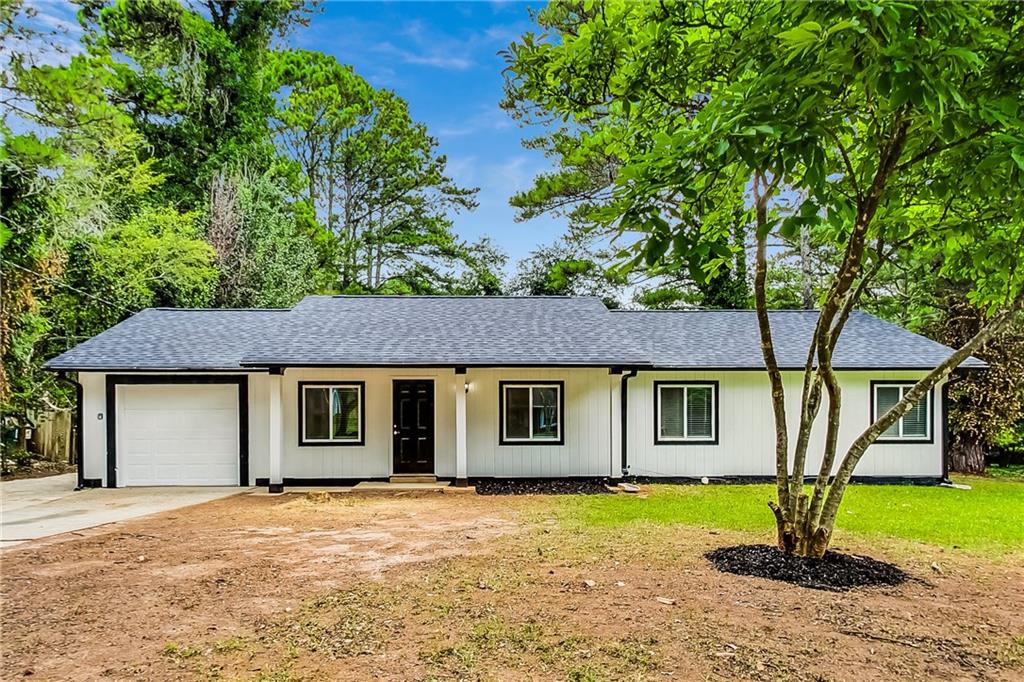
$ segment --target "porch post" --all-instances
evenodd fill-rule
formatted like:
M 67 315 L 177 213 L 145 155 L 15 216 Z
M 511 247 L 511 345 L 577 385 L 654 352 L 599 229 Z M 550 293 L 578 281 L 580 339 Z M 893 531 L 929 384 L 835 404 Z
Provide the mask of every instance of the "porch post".
M 468 486 L 467 461 L 467 400 L 468 384 L 465 368 L 456 368 L 455 395 L 456 449 L 456 486 L 463 487 Z
M 283 483 L 281 462 L 282 458 L 282 370 L 278 369 L 275 373 L 272 369 L 269 380 L 269 492 L 274 493 L 283 492 Z

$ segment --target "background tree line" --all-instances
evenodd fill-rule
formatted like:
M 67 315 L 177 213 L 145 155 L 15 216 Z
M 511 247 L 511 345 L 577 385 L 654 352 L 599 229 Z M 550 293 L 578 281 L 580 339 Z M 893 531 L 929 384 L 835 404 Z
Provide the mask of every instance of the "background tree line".
M 754 273 L 748 264 L 757 242 L 742 185 L 713 189 L 714 209 L 655 245 L 634 268 L 620 267 L 629 237 L 606 218 L 622 202 L 615 189 L 632 180 L 638 162 L 664 143 L 666 121 L 695 118 L 707 100 L 672 92 L 671 71 L 661 65 L 630 85 L 651 102 L 624 107 L 603 78 L 567 83 L 557 93 L 540 92 L 530 79 L 553 67 L 545 44 L 527 35 L 505 55 L 510 64 L 503 108 L 517 121 L 542 125 L 545 132 L 525 144 L 552 160 L 553 169 L 511 200 L 523 221 L 544 212 L 564 217 L 569 231 L 537 249 L 505 279 L 506 257 L 487 240 L 466 244 L 452 231 L 451 212 L 475 208 L 475 190 L 454 183 L 434 140 L 397 93 L 376 88 L 328 54 L 280 47 L 284 37 L 306 25 L 316 8 L 300 0 L 81 1 L 81 51 L 54 64 L 39 61 L 40 47 L 52 38 L 33 21 L 34 9 L 23 0 L 0 0 L 0 104 L 0 246 L 2 253 L 0 401 L 7 425 L 23 426 L 50 408 L 67 406 L 65 390 L 39 368 L 45 360 L 147 306 L 290 306 L 309 292 L 598 295 L 610 306 L 752 308 Z M 969 297 L 970 287 L 942 272 L 943 253 L 908 250 L 896 252 L 864 288 L 862 307 L 953 346 L 967 339 L 986 319 L 983 306 Z M 977 469 L 983 452 L 1024 443 L 1024 332 L 1018 324 L 978 352 L 993 368 L 956 383 L 954 434 L 958 464 Z M 790 228 L 769 235 L 767 306 L 816 308 L 843 257 L 833 238 L 799 216 L 807 193 L 796 190 L 776 195 L 774 210 L 791 216 Z M 594 23 L 596 9 L 572 2 L 554 4 L 536 18 L 541 31 L 571 35 Z M 628 42 L 636 31 L 627 12 L 613 35 Z M 644 198 L 668 216 L 677 208 L 662 194 Z M 594 48 L 600 66 L 617 48 L 612 42 Z
M 548 133 L 528 143 L 553 159 L 557 167 L 512 201 L 527 215 L 536 211 L 562 211 L 612 253 L 618 275 L 637 284 L 658 281 L 653 291 L 634 291 L 640 303 L 676 305 L 694 297 L 705 306 L 755 306 L 775 425 L 777 499 L 772 504 L 781 549 L 817 559 L 827 549 L 846 485 L 871 443 L 940 382 L 952 376 L 954 465 L 977 469 L 983 450 L 1021 442 L 1024 221 L 1020 189 L 1024 166 L 1020 41 L 1012 39 L 1024 29 L 1020 3 L 822 3 L 738 2 L 632 3 L 625 0 L 554 0 L 536 16 L 538 31 L 526 33 L 507 50 L 506 107 L 521 119 L 546 125 Z M 843 391 L 831 361 L 852 309 L 867 308 L 957 348 L 952 356 L 915 383 L 897 404 L 867 426 L 849 445 L 838 441 Z M 815 308 L 819 314 L 806 354 L 798 410 L 788 407 L 767 310 L 782 305 Z M 803 488 L 811 430 L 819 416 L 826 426 L 813 491 Z M 960 377 L 950 373 L 971 353 L 989 361 L 990 369 Z M 591 271 L 584 263 L 573 268 L 578 282 Z M 751 250 L 753 278 L 743 277 Z
M 124 0 L 79 2 L 80 49 L 54 59 L 53 46 L 68 38 L 44 27 L 30 2 L 2 0 L 0 8 L 0 59 L 3 63 L 0 168 L 0 245 L 2 256 L 0 404 L 3 408 L 5 441 L 45 413 L 68 404 L 67 390 L 39 368 L 45 360 L 148 306 L 286 307 L 310 293 L 498 293 L 505 259 L 489 242 L 465 243 L 452 231 L 451 212 L 474 209 L 476 189 L 458 186 L 446 173 L 446 160 L 425 127 L 411 118 L 406 102 L 394 92 L 373 87 L 351 69 L 325 54 L 282 47 L 284 37 L 307 24 L 316 7 L 301 0 Z

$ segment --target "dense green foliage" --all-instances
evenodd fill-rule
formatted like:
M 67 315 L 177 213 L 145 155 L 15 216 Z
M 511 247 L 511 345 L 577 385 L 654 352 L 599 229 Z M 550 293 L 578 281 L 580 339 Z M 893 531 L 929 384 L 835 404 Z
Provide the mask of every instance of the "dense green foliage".
M 625 281 L 608 267 L 609 254 L 594 248 L 593 240 L 577 233 L 535 250 L 518 264 L 518 270 L 510 285 L 510 292 L 517 295 L 595 296 L 602 299 L 609 308 L 619 307 Z
M 731 267 L 743 244 L 731 236 L 744 224 L 755 241 L 754 294 L 776 425 L 777 504 L 773 504 L 781 547 L 812 557 L 825 552 L 850 477 L 870 443 L 972 352 L 1012 327 L 1024 304 L 1024 196 L 1018 191 L 1024 171 L 1024 45 L 1017 38 L 1024 29 L 1024 8 L 1014 3 L 733 2 L 635 3 L 620 0 L 551 3 L 538 17 L 546 34 L 526 36 L 509 50 L 510 98 L 565 124 L 588 151 L 572 160 L 597 161 L 599 154 L 614 159 L 615 172 L 600 207 L 589 211 L 625 242 L 620 254 L 630 268 L 684 270 L 710 278 Z M 981 311 L 982 322 L 955 354 L 909 390 L 904 399 L 839 452 L 838 438 L 842 392 L 830 360 L 848 316 L 887 265 L 927 261 L 936 276 L 962 285 L 965 299 Z M 840 254 L 822 283 L 819 321 L 808 347 L 795 437 L 791 443 L 785 391 L 775 355 L 767 310 L 769 239 L 805 248 L 808 244 Z M 821 413 L 827 413 L 822 463 L 812 493 L 802 491 L 811 429 Z M 558 182 L 555 195 L 573 183 Z
M 313 292 L 500 293 L 504 258 L 487 240 L 466 245 L 452 232 L 451 211 L 475 208 L 475 190 L 458 187 L 446 174 L 446 161 L 423 125 L 411 119 L 406 103 L 393 92 L 373 88 L 352 70 L 324 54 L 279 48 L 280 38 L 306 24 L 315 7 L 301 0 L 84 0 L 78 15 L 82 29 L 79 52 L 55 58 L 37 47 L 60 36 L 35 19 L 35 8 L 23 0 L 0 0 L 0 95 L 3 107 L 0 155 L 0 246 L 3 250 L 0 395 L 5 431 L 32 424 L 37 417 L 68 402 L 67 390 L 39 367 L 49 358 L 148 306 L 286 307 Z

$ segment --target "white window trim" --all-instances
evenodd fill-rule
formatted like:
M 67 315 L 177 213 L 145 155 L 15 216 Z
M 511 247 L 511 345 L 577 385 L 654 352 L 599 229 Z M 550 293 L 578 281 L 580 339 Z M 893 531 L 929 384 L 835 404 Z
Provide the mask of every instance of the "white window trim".
M 657 431 L 659 443 L 703 443 L 712 444 L 717 442 L 717 431 L 718 421 L 717 416 L 718 398 L 717 394 L 718 386 L 713 383 L 658 383 Z M 711 390 L 711 436 L 689 436 L 688 413 L 689 392 L 690 388 L 707 388 Z M 665 436 L 662 427 L 662 412 L 664 404 L 662 391 L 667 388 L 678 389 L 684 389 L 683 404 L 683 430 L 684 436 Z
M 897 420 L 897 435 L 879 435 L 876 441 L 881 443 L 902 441 L 907 442 L 931 442 L 933 437 L 932 433 L 934 416 L 933 417 L 932 391 L 928 390 L 924 398 L 926 407 L 926 430 L 925 435 L 904 435 L 903 430 L 905 414 Z M 872 423 L 882 416 L 878 411 L 878 388 L 899 388 L 899 400 L 903 399 L 906 392 L 913 388 L 914 384 L 875 382 L 872 389 Z
M 301 412 L 300 416 L 301 442 L 305 444 L 357 444 L 363 442 L 363 384 L 355 383 L 310 384 L 308 383 L 301 386 Z M 333 407 L 333 389 L 355 389 L 357 394 L 357 434 L 356 438 L 348 437 L 335 437 L 331 436 L 325 439 L 308 438 L 305 430 L 306 426 L 306 391 L 310 389 L 328 389 L 329 434 L 333 429 L 333 416 L 331 411 Z
M 562 442 L 563 417 L 562 383 L 550 383 L 538 382 L 536 383 L 506 383 L 502 385 L 502 437 L 502 443 L 523 443 L 556 444 Z M 557 431 L 555 437 L 534 438 L 533 429 L 533 392 L 534 388 L 550 388 L 556 390 L 557 424 Z M 508 402 L 508 389 L 529 389 L 528 422 L 530 433 L 530 437 L 511 437 L 507 436 L 509 400 Z

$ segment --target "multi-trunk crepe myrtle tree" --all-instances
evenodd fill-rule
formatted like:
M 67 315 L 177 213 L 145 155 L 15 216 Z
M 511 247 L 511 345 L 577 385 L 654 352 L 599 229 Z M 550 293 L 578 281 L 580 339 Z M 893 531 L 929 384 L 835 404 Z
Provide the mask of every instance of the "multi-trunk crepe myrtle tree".
M 734 254 L 723 234 L 738 216 L 753 228 L 756 258 L 754 289 L 764 363 L 770 380 L 775 426 L 777 499 L 771 502 L 783 551 L 820 558 L 829 545 L 840 503 L 855 468 L 871 444 L 986 341 L 1012 323 L 1024 306 L 1024 191 L 1024 40 L 1024 6 L 1016 3 L 952 3 L 654 2 L 588 1 L 552 4 L 537 16 L 544 33 L 526 35 L 509 49 L 508 90 L 542 110 L 585 125 L 622 162 L 605 220 L 620 230 L 624 259 L 633 266 L 701 267 L 710 274 L 727 265 Z M 843 394 L 831 361 L 847 320 L 883 265 L 905 259 L 910 250 L 933 257 L 936 270 L 969 285 L 968 299 L 987 311 L 979 330 L 841 450 L 838 435 Z M 803 229 L 818 246 L 837 249 L 842 255 L 818 302 L 819 319 L 807 349 L 798 411 L 787 411 L 786 391 L 776 355 L 766 299 L 769 244 L 796 239 Z M 824 417 L 823 451 L 809 459 L 812 427 Z M 821 459 L 812 487 L 805 487 L 805 470 Z

